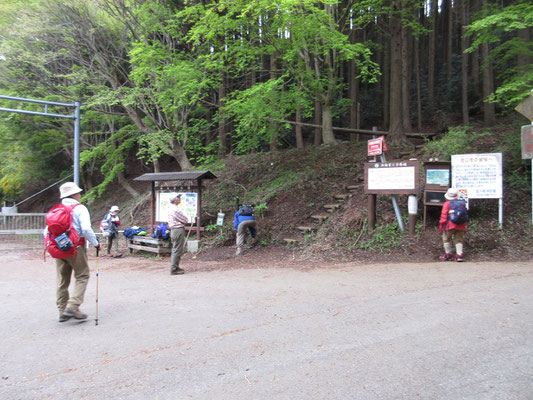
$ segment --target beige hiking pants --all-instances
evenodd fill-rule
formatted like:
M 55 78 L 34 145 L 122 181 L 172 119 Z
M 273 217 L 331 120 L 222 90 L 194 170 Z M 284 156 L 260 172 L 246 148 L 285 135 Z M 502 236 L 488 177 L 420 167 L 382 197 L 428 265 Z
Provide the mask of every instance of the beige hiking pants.
M 86 248 L 83 246 L 78 247 L 76 256 L 63 259 L 56 259 L 57 281 L 56 298 L 56 302 L 60 315 L 67 307 L 76 311 L 83 302 L 85 293 L 90 275 Z M 71 279 L 73 273 L 75 281 L 72 296 L 69 296 L 68 290 Z

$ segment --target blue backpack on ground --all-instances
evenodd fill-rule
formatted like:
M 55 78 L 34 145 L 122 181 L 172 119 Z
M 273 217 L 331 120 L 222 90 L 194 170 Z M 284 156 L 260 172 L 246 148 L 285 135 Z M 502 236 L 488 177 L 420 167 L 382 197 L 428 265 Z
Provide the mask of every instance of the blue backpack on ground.
M 455 224 L 461 224 L 465 223 L 469 221 L 468 212 L 466 208 L 466 203 L 462 200 L 450 200 L 449 220 Z
M 165 223 L 161 223 L 157 225 L 155 230 L 152 236 L 154 238 L 164 239 L 164 240 L 169 238 L 169 234 L 170 232 L 167 225 Z

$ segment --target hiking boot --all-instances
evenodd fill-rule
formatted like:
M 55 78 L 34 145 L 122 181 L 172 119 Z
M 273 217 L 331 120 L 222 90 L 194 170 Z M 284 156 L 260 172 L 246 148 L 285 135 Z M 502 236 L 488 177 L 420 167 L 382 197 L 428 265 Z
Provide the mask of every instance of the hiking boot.
M 114 258 L 118 258 L 122 257 L 122 254 L 121 253 L 117 253 L 112 256 Z
M 453 256 L 450 254 L 447 253 L 443 255 L 438 258 L 442 261 L 449 261 L 453 260 Z
M 236 251 L 236 254 L 234 255 L 238 256 L 243 254 L 242 250 L 239 246 Z
M 460 254 L 456 255 L 456 261 L 458 262 L 462 262 L 464 261 L 463 256 L 464 255 L 458 255 Z
M 185 271 L 183 269 L 179 268 L 175 269 L 171 269 L 171 275 L 180 275 L 185 273 Z
M 65 321 L 69 319 L 72 318 L 80 320 L 89 318 L 88 317 L 88 315 L 82 312 L 78 309 L 76 310 L 70 309 L 72 308 L 67 308 L 63 313 L 60 318 L 60 321 L 62 317 L 66 317 L 67 318 Z M 63 321 L 61 321 L 61 322 L 65 322 Z
M 71 316 L 65 314 L 64 310 L 63 312 L 60 313 L 59 320 L 60 323 L 68 321 L 71 317 Z

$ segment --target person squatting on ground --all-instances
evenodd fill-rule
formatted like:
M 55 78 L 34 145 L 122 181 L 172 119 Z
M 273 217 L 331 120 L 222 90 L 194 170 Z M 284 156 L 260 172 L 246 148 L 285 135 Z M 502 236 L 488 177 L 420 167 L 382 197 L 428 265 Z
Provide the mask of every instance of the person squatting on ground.
M 180 211 L 178 207 L 181 202 L 181 195 L 177 195 L 170 200 L 171 203 L 168 214 L 168 226 L 170 230 L 170 236 L 172 245 L 171 258 L 171 275 L 175 275 L 184 274 L 185 271 L 179 267 L 182 251 L 184 246 L 185 234 L 185 224 L 187 224 L 188 220 L 187 216 Z
M 248 229 L 252 238 L 252 247 L 257 243 L 256 231 L 257 227 L 257 223 L 254 216 L 252 212 L 245 210 L 245 207 L 251 207 L 249 206 L 242 206 L 234 215 L 234 226 L 237 233 L 236 244 L 236 254 L 237 256 L 242 254 L 242 248 L 244 244 L 246 236 L 246 232 Z
M 114 244 L 114 252 L 113 257 L 121 257 L 122 254 L 119 253 L 118 247 L 119 237 L 118 232 L 118 228 L 120 224 L 120 219 L 118 213 L 120 210 L 118 206 L 112 206 L 109 211 L 109 213 L 105 215 L 101 223 L 100 228 L 102 231 L 104 237 L 107 237 L 107 246 L 106 255 L 111 255 L 111 251 Z
M 56 301 L 59 312 L 59 322 L 64 322 L 72 318 L 79 319 L 87 319 L 87 314 L 83 313 L 79 308 L 83 301 L 90 275 L 86 248 L 85 244 L 87 239 L 98 251 L 100 248 L 100 244 L 91 226 L 91 220 L 89 211 L 84 205 L 80 204 L 81 194 L 82 189 L 78 187 L 76 183 L 72 182 L 67 182 L 60 186 L 60 193 L 61 203 L 68 206 L 74 206 L 72 213 L 72 225 L 80 237 L 80 240 L 76 255 L 62 259 L 56 259 L 57 280 Z M 75 281 L 72 296 L 69 296 L 69 287 L 71 280 L 72 273 L 74 273 Z
M 439 231 L 442 235 L 442 237 L 445 254 L 439 257 L 441 261 L 450 261 L 454 258 L 452 253 L 453 249 L 453 243 L 455 246 L 455 260 L 459 262 L 463 262 L 463 242 L 466 229 L 466 223 L 457 224 L 451 221 L 449 217 L 450 215 L 450 200 L 459 200 L 457 189 L 453 188 L 449 188 L 444 197 L 448 200 L 443 205 L 439 222 Z

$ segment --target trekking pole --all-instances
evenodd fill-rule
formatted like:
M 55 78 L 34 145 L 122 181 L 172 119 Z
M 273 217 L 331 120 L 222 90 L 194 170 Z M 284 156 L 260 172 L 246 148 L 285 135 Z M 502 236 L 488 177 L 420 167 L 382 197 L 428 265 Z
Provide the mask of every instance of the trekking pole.
M 196 218 L 194 218 L 189 229 L 189 231 L 184 242 L 183 246 L 181 250 L 182 251 L 184 250 L 186 245 L 187 245 L 188 239 L 192 230 Z
M 96 251 L 96 311 L 95 324 L 97 327 L 98 323 L 98 305 L 99 307 L 98 301 L 98 297 L 99 277 L 99 248 L 97 248 Z

